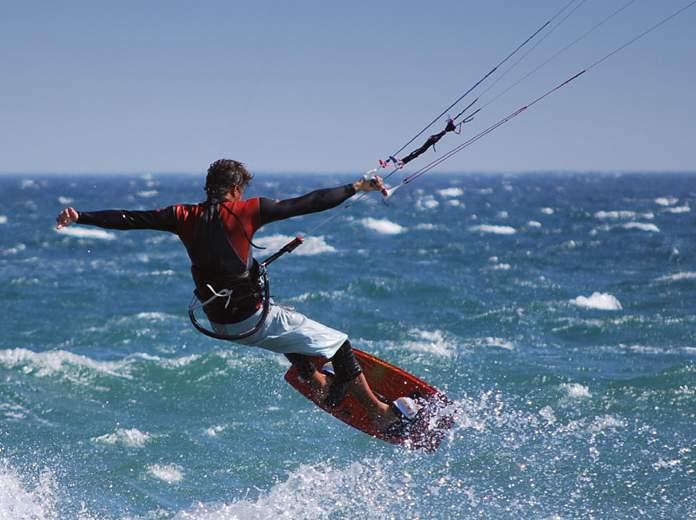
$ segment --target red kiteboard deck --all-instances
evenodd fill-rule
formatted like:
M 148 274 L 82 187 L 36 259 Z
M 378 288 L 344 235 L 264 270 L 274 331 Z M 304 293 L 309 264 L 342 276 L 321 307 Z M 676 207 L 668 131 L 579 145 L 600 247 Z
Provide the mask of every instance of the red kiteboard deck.
M 309 385 L 301 379 L 295 367 L 291 366 L 285 375 L 286 381 L 318 406 L 342 421 L 370 435 L 391 443 L 404 445 L 413 448 L 435 451 L 449 428 L 453 425 L 452 416 L 442 411 L 450 402 L 448 398 L 438 390 L 415 376 L 374 356 L 354 348 L 353 350 L 373 391 L 386 402 L 391 402 L 399 397 L 407 396 L 416 399 L 423 407 L 416 419 L 402 431 L 396 434 L 386 434 L 377 430 L 371 423 L 363 406 L 350 394 L 335 408 L 329 408 L 316 398 Z M 318 370 L 328 360 L 318 356 L 309 358 Z

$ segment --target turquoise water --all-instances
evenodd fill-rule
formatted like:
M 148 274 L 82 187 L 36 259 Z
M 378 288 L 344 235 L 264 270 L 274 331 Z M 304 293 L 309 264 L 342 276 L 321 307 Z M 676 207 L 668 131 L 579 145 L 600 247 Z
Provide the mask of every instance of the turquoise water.
M 166 519 L 333 518 L 684 518 L 696 516 L 696 221 L 696 175 L 530 175 L 430 176 L 398 192 L 387 207 L 375 197 L 359 202 L 316 231 L 303 247 L 271 267 L 274 298 L 350 334 L 355 345 L 409 370 L 444 390 L 457 403 L 456 425 L 435 455 L 410 452 L 363 435 L 315 408 L 282 380 L 287 363 L 281 356 L 202 337 L 189 326 L 185 311 L 192 292 L 185 252 L 174 235 L 145 231 L 120 232 L 78 226 L 60 234 L 52 228 L 56 212 L 67 204 L 82 209 L 121 208 L 143 209 L 200 200 L 202 180 L 193 176 L 69 177 L 0 177 L 0 302 L 4 323 L 0 339 L 0 518 Z M 340 176 L 258 176 L 249 192 L 279 198 L 350 180 Z M 257 234 L 258 242 L 272 249 L 324 220 L 326 213 L 274 224 Z

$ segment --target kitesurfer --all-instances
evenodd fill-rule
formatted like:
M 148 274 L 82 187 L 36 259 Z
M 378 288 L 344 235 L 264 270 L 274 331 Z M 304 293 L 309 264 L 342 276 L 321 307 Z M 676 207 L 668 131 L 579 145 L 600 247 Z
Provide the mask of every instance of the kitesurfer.
M 277 200 L 262 197 L 243 199 L 244 192 L 253 177 L 243 164 L 235 160 L 219 159 L 208 167 L 205 187 L 207 201 L 196 204 L 177 204 L 161 209 L 145 211 L 113 210 L 86 212 L 67 207 L 57 216 L 57 229 L 76 223 L 112 229 L 152 229 L 175 233 L 183 243 L 189 256 L 196 294 L 215 333 L 234 336 L 259 321 L 263 298 L 259 286 L 259 265 L 252 256 L 252 238 L 258 229 L 273 222 L 333 208 L 360 192 L 385 191 L 381 177 L 362 178 L 350 184 L 332 188 L 316 190 L 296 198 Z M 337 406 L 349 392 L 363 404 L 376 427 L 380 429 L 391 427 L 400 420 L 400 403 L 395 407 L 383 402 L 373 393 L 356 359 L 347 335 L 315 321 L 288 307 L 271 303 L 267 315 L 257 332 L 237 342 L 284 354 L 296 367 L 318 396 L 329 406 Z M 307 355 L 320 355 L 332 361 L 324 370 L 316 370 Z

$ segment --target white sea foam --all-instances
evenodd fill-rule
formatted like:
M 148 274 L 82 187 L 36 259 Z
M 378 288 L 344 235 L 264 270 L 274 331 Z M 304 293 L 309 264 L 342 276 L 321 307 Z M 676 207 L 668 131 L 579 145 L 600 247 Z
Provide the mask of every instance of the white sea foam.
M 21 368 L 25 375 L 33 374 L 37 377 L 46 377 L 56 375 L 60 375 L 77 384 L 84 384 L 90 375 L 83 370 L 75 370 L 75 368 L 89 371 L 103 373 L 118 377 L 130 379 L 131 377 L 127 372 L 127 362 L 115 362 L 95 361 L 87 357 L 74 354 L 70 352 L 59 350 L 43 352 L 35 352 L 21 348 L 0 350 L 0 365 L 10 369 Z
M 34 189 L 39 187 L 39 184 L 35 181 L 30 179 L 21 180 L 23 181 L 20 183 L 21 189 Z
M 588 387 L 577 383 L 566 383 L 560 385 L 560 388 L 565 391 L 567 397 L 574 399 L 588 398 L 591 397 L 591 394 Z
M 420 230 L 428 230 L 428 231 L 437 229 L 437 226 L 431 223 L 421 223 L 417 225 L 415 229 Z
M 660 232 L 659 226 L 649 223 L 631 222 L 623 225 L 623 228 L 628 229 L 634 229 L 642 231 L 651 232 Z
M 22 243 L 18 243 L 20 244 L 17 244 L 13 247 L 5 249 L 0 249 L 0 253 L 3 255 L 14 255 L 26 250 L 26 245 Z
M 91 439 L 94 442 L 112 445 L 117 445 L 129 448 L 141 448 L 154 437 L 148 433 L 142 432 L 135 428 L 127 429 L 119 428 L 111 433 L 95 437 Z
M 496 337 L 485 337 L 478 340 L 477 342 L 480 346 L 489 347 L 500 348 L 506 350 L 514 350 L 514 344 L 504 339 Z
M 52 473 L 48 471 L 43 472 L 32 482 L 28 482 L 19 475 L 15 469 L 4 460 L 0 460 L 0 518 L 10 520 L 53 520 L 58 518 L 55 479 Z
M 541 228 L 542 226 L 542 224 L 540 222 L 531 220 L 527 223 L 527 227 L 532 228 Z
M 612 211 L 598 211 L 594 213 L 594 217 L 600 220 L 607 220 L 630 219 L 634 218 L 638 215 L 635 211 L 621 210 L 614 210 Z
M 318 291 L 306 292 L 294 297 L 290 297 L 288 301 L 301 302 L 314 300 L 325 301 L 329 301 L 338 299 L 346 297 L 347 295 L 346 291 L 340 290 L 336 290 L 334 291 Z
M 591 296 L 587 297 L 583 296 L 578 296 L 570 302 L 580 307 L 590 309 L 614 311 L 621 310 L 622 306 L 618 299 L 611 294 L 605 293 L 594 292 Z
M 437 189 L 437 193 L 441 196 L 445 198 L 453 198 L 458 197 L 464 195 L 464 191 L 462 188 L 454 187 L 447 188 L 438 190 Z
M 672 468 L 682 463 L 680 459 L 665 460 L 660 457 L 657 462 L 651 466 L 656 470 L 667 469 Z
M 543 207 L 545 208 L 541 208 L 540 211 L 541 213 L 547 215 L 551 215 L 555 213 L 555 211 L 553 208 L 547 207 Z
M 8 221 L 8 217 L 3 215 L 0 215 L 0 224 L 6 224 Z
M 139 191 L 135 194 L 139 197 L 144 198 L 150 198 L 154 197 L 159 194 L 157 190 L 141 190 L 143 191 Z
M 178 465 L 174 464 L 163 465 L 159 464 L 148 465 L 147 468 L 149 473 L 153 476 L 169 484 L 177 483 L 183 480 L 184 476 L 182 467 Z
M 460 200 L 456 199 L 451 199 L 447 201 L 447 205 L 454 207 L 458 207 L 462 206 L 463 207 L 464 205 Z
M 552 407 L 550 406 L 546 406 L 539 410 L 539 415 L 546 420 L 548 424 L 554 424 L 556 421 L 556 417 Z
M 667 208 L 664 211 L 668 213 L 677 214 L 689 213 L 691 210 L 689 205 L 682 205 L 684 206 L 680 206 Z
M 227 504 L 198 504 L 189 510 L 180 512 L 174 519 L 179 520 L 264 520 L 274 518 L 298 519 L 321 518 L 393 518 L 389 512 L 397 502 L 404 508 L 404 498 L 417 495 L 416 482 L 407 471 L 388 472 L 382 463 L 354 462 L 346 467 L 333 468 L 330 460 L 320 465 L 301 465 L 290 473 L 287 479 L 274 485 L 255 499 L 243 499 Z M 407 514 L 408 518 L 420 517 Z
M 434 209 L 438 207 L 440 203 L 439 203 L 433 196 L 429 195 L 418 199 L 416 203 L 416 208 L 420 210 L 425 210 Z
M 324 236 L 310 236 L 305 238 L 303 244 L 293 252 L 294 255 L 303 256 L 308 256 L 326 253 L 332 253 L 337 251 L 332 245 L 327 243 Z M 254 242 L 260 246 L 268 249 L 271 251 L 275 251 L 279 249 L 295 238 L 293 236 L 277 234 L 262 236 L 254 238 Z
M 216 437 L 218 434 L 223 432 L 226 428 L 226 426 L 220 425 L 216 425 L 210 427 L 206 429 L 206 435 L 210 437 Z
M 606 430 L 615 430 L 626 426 L 625 422 L 618 418 L 614 416 L 610 415 L 604 415 L 595 418 L 589 426 L 588 429 L 591 433 L 597 433 L 602 432 Z
M 674 197 L 659 197 L 655 199 L 655 203 L 658 205 L 663 206 L 670 206 L 674 205 L 680 200 Z
M 116 234 L 100 229 L 96 229 L 73 227 L 65 227 L 60 229 L 53 229 L 59 234 L 76 238 L 85 239 L 114 240 L 116 239 Z
M 481 225 L 473 226 L 469 228 L 472 231 L 477 231 L 482 233 L 486 233 L 504 235 L 511 235 L 516 233 L 516 229 L 510 226 L 492 225 L 485 225 Z
M 429 331 L 418 329 L 413 329 L 408 332 L 414 339 L 403 343 L 402 348 L 416 352 L 422 352 L 446 358 L 452 357 L 456 351 L 456 344 L 447 338 L 443 332 L 439 330 Z
M 377 219 L 369 217 L 358 220 L 358 222 L 366 228 L 370 230 L 375 231 L 381 234 L 390 235 L 396 235 L 404 232 L 408 229 L 387 219 Z
M 69 197 L 63 196 L 59 196 L 57 199 L 60 205 L 68 205 L 73 203 L 74 201 L 74 199 Z
M 687 280 L 692 280 L 696 279 L 696 272 L 680 272 L 672 274 L 663 276 L 658 278 L 657 281 L 664 282 L 678 281 Z

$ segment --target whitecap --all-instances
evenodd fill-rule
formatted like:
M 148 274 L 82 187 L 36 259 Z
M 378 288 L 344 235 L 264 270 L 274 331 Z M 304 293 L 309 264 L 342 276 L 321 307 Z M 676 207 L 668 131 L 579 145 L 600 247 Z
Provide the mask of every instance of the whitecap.
M 223 432 L 226 428 L 225 426 L 221 425 L 216 425 L 210 427 L 206 429 L 206 435 L 210 437 L 216 437 L 218 434 Z
M 500 348 L 506 350 L 514 350 L 514 344 L 504 339 L 496 337 L 486 337 L 479 340 L 478 342 L 479 346 Z
M 395 504 L 403 504 L 405 497 L 417 496 L 416 484 L 409 473 L 389 471 L 382 461 L 370 463 L 354 462 L 344 467 L 332 467 L 332 459 L 327 459 L 323 464 L 317 465 L 302 464 L 288 473 L 287 480 L 278 482 L 255 498 L 243 498 L 227 504 L 216 503 L 195 505 L 190 509 L 179 513 L 176 518 L 182 520 L 208 520 L 231 519 L 258 520 L 277 518 L 299 519 L 316 518 L 392 518 Z
M 75 201 L 72 198 L 64 196 L 59 196 L 57 199 L 60 205 L 68 205 L 73 203 Z
M 83 384 L 87 377 L 79 371 L 77 375 L 71 373 L 70 367 L 85 368 L 89 370 L 108 374 L 113 376 L 131 379 L 130 375 L 124 372 L 125 362 L 117 362 L 95 361 L 87 357 L 78 355 L 67 351 L 59 350 L 43 352 L 35 352 L 22 348 L 12 349 L 0 350 L 0 365 L 10 369 L 21 368 L 25 374 L 33 374 L 37 377 L 44 377 L 59 374 L 78 384 Z
M 112 445 L 119 445 L 128 448 L 140 448 L 144 447 L 146 443 L 152 439 L 152 435 L 134 428 L 128 429 L 120 428 L 111 433 L 95 437 L 91 439 L 94 442 Z
M 532 228 L 541 228 L 542 226 L 542 224 L 540 222 L 531 220 L 533 221 L 531 221 L 527 222 L 527 227 Z
M 139 191 L 135 194 L 139 197 L 144 198 L 150 198 L 154 197 L 159 194 L 157 190 L 141 190 L 143 191 Z
M 44 471 L 30 485 L 4 460 L 0 460 L 0 519 L 22 519 L 41 520 L 58 518 L 56 510 L 57 505 L 56 492 L 56 483 L 53 474 L 49 471 Z
M 26 179 L 21 181 L 21 189 L 34 189 L 39 187 L 39 184 L 35 181 L 30 179 Z
M 464 206 L 464 205 L 460 200 L 456 199 L 451 199 L 447 201 L 447 205 L 454 207 L 457 207 Z
M 588 387 L 581 384 L 575 383 L 565 383 L 560 385 L 560 388 L 566 392 L 567 397 L 575 399 L 586 398 L 592 397 Z
M 660 457 L 657 462 L 651 466 L 656 470 L 673 468 L 682 462 L 678 459 L 674 459 L 666 461 Z
M 511 235 L 516 233 L 516 229 L 510 226 L 492 225 L 487 225 L 483 225 L 473 226 L 469 228 L 472 231 L 477 231 L 483 233 L 487 233 L 503 235 Z
M 176 483 L 182 481 L 184 477 L 183 473 L 183 469 L 181 466 L 174 464 L 163 465 L 159 464 L 148 465 L 147 468 L 149 473 L 153 476 L 169 484 Z
M 556 211 L 552 208 L 548 207 L 543 207 L 545 208 L 541 208 L 540 211 L 542 214 L 549 215 L 553 215 L 555 212 Z
M 696 272 L 680 272 L 672 274 L 663 276 L 658 278 L 657 280 L 662 282 L 667 281 L 674 281 L 691 280 L 696 279 Z
M 311 236 L 305 238 L 303 244 L 294 251 L 292 255 L 304 256 L 308 256 L 326 253 L 331 253 L 336 252 L 335 248 L 326 242 L 324 236 Z M 273 234 L 254 238 L 254 242 L 260 246 L 268 249 L 272 252 L 278 250 L 296 237 L 278 234 Z
M 405 349 L 416 352 L 422 352 L 442 357 L 449 358 L 453 356 L 456 350 L 456 344 L 448 339 L 442 331 L 438 330 L 430 331 L 418 329 L 413 329 L 408 332 L 415 340 L 407 341 L 401 346 Z
M 556 422 L 556 418 L 552 407 L 548 406 L 546 406 L 541 409 L 538 412 L 540 416 L 546 420 L 548 424 L 553 424 Z
M 14 255 L 23 251 L 26 250 L 26 245 L 22 243 L 19 243 L 13 247 L 7 249 L 3 249 L 1 250 L 0 251 L 3 255 Z
M 9 221 L 8 220 L 7 216 L 1 215 L 0 216 L 0 224 L 5 224 Z
M 386 219 L 377 219 L 369 217 L 367 218 L 359 219 L 359 223 L 369 230 L 375 231 L 381 234 L 390 235 L 396 235 L 405 232 L 407 228 Z
M 615 210 L 611 211 L 598 211 L 593 214 L 596 219 L 605 220 L 610 219 L 614 220 L 621 219 L 630 219 L 636 217 L 636 212 L 632 211 L 624 210 Z
M 674 197 L 659 197 L 655 199 L 655 203 L 658 205 L 663 206 L 672 206 L 676 204 L 677 203 L 679 199 Z
M 289 298 L 288 301 L 301 302 L 313 300 L 326 301 L 330 301 L 346 297 L 347 293 L 342 290 L 336 290 L 334 291 L 314 291 L 306 292 L 294 297 Z
M 416 208 L 420 210 L 425 210 L 434 209 L 438 207 L 440 203 L 431 195 L 425 197 L 417 199 Z
M 580 307 L 589 309 L 615 311 L 621 310 L 622 306 L 618 299 L 613 295 L 606 293 L 593 292 L 590 297 L 578 296 L 570 302 Z
M 668 213 L 677 214 L 689 213 L 691 211 L 689 205 L 682 205 L 684 206 L 680 206 L 667 208 L 664 211 Z
M 623 228 L 631 230 L 634 229 L 642 231 L 651 232 L 660 232 L 659 226 L 649 223 L 631 222 L 623 225 Z
M 116 234 L 100 229 L 87 229 L 75 227 L 65 227 L 60 229 L 53 229 L 58 233 L 67 236 L 83 239 L 116 240 Z
M 608 429 L 614 429 L 622 428 L 626 426 L 625 422 L 611 415 L 603 415 L 595 418 L 589 426 L 588 430 L 592 433 L 598 433 Z
M 434 230 L 438 227 L 437 226 L 431 223 L 419 223 L 415 228 L 415 229 L 420 230 L 425 230 L 429 231 Z
M 438 190 L 437 189 L 437 193 L 441 196 L 445 198 L 451 198 L 458 197 L 464 195 L 464 191 L 462 188 L 454 187 L 447 188 Z

